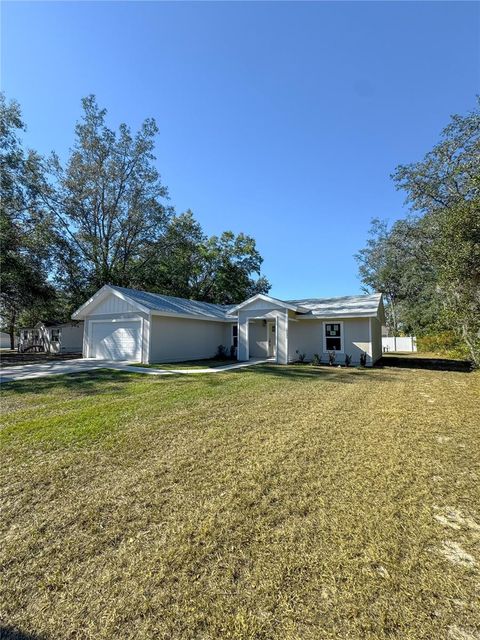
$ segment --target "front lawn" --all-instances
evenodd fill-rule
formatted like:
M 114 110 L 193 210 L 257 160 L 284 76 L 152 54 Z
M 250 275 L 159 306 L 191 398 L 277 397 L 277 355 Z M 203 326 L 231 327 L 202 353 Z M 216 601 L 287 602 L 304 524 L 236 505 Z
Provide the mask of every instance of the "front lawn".
M 165 369 L 166 370 L 193 369 L 216 368 L 233 364 L 237 364 L 237 359 L 226 359 L 222 360 L 214 358 L 209 359 L 197 360 L 169 363 L 157 363 L 147 364 L 135 363 L 131 365 L 144 368 Z
M 227 373 L 160 377 L 114 371 L 89 372 L 11 383 L 2 388 L 0 563 L 0 637 L 45 639 L 278 640 L 434 640 L 476 639 L 479 632 L 480 536 L 480 375 L 476 373 L 396 369 L 347 369 L 261 366 Z

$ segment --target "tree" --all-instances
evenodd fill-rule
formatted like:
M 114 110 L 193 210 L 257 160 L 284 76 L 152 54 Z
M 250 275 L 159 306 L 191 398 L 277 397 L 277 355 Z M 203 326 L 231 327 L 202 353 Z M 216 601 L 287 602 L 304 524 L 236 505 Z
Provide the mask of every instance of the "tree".
M 360 263 L 360 277 L 366 287 L 377 287 L 386 291 L 387 302 L 391 299 L 393 289 L 396 299 L 396 315 L 403 326 L 412 328 L 416 332 L 430 332 L 446 328 L 457 333 L 469 350 L 473 362 L 478 366 L 480 362 L 479 348 L 480 248 L 480 109 L 475 110 L 465 116 L 453 116 L 450 123 L 442 132 L 440 142 L 419 162 L 398 167 L 393 177 L 396 187 L 407 192 L 406 203 L 411 209 L 410 215 L 398 221 L 389 229 L 386 225 L 376 224 L 373 228 L 373 236 L 357 256 Z
M 106 110 L 98 107 L 95 97 L 91 95 L 82 101 L 84 113 L 75 129 L 76 139 L 65 168 L 54 153 L 47 164 L 52 180 L 45 184 L 43 192 L 45 202 L 61 229 L 66 250 L 59 261 L 60 272 L 69 276 L 68 289 L 80 277 L 84 297 L 107 283 L 128 286 L 138 279 L 138 274 L 156 250 L 172 210 L 164 204 L 168 194 L 155 167 L 153 150 L 158 129 L 153 119 L 145 120 L 135 135 L 125 123 L 120 125 L 118 132 L 111 131 L 105 124 Z
M 214 236 L 208 238 L 190 210 L 180 215 L 172 217 L 169 221 L 163 237 L 156 252 L 142 276 L 142 283 L 150 290 L 183 297 L 224 304 L 239 302 L 256 293 L 266 293 L 270 288 L 268 281 L 260 274 L 262 259 L 256 247 L 254 239 L 244 234 L 236 235 L 229 231 L 223 233 L 220 237 Z
M 33 152 L 25 153 L 22 148 L 19 133 L 25 129 L 18 103 L 13 101 L 8 104 L 3 93 L 0 97 L 0 183 L 1 197 L 0 220 L 0 269 L 1 279 L 0 310 L 3 324 L 7 326 L 10 336 L 11 348 L 14 349 L 14 340 L 17 323 L 28 316 L 29 320 L 39 319 L 41 309 L 49 306 L 54 301 L 55 291 L 48 279 L 52 256 L 51 254 L 52 226 L 50 217 L 40 205 L 38 198 L 38 186 L 41 173 L 41 159 Z
M 372 220 L 366 247 L 360 250 L 355 256 L 359 266 L 359 273 L 365 292 L 382 292 L 384 296 L 387 327 L 394 335 L 398 335 L 399 325 L 398 310 L 397 308 L 401 298 L 402 292 L 401 274 L 402 270 L 400 264 L 403 259 L 403 253 L 398 250 L 398 243 L 392 242 L 392 235 L 386 221 L 376 218 Z
M 450 208 L 441 210 L 437 216 L 438 236 L 431 249 L 431 258 L 438 274 L 438 291 L 444 301 L 442 314 L 446 322 L 463 340 L 475 365 L 480 368 L 480 202 L 476 200 L 468 200 L 459 203 Z

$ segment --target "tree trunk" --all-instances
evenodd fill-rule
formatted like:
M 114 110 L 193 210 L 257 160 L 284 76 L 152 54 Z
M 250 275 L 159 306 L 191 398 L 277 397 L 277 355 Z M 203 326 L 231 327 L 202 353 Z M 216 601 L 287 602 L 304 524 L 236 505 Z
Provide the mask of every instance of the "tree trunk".
M 16 314 L 14 311 L 10 319 L 9 328 L 10 342 L 10 346 L 11 350 L 15 350 L 15 326 Z

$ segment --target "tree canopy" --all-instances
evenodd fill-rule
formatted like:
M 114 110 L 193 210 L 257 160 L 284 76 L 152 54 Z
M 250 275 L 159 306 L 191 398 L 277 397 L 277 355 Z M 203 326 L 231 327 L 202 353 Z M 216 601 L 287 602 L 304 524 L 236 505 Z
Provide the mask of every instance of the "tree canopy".
M 104 284 L 114 284 L 166 294 L 219 303 L 239 302 L 256 292 L 267 292 L 271 286 L 261 273 L 262 258 L 251 235 L 224 230 L 219 236 L 207 237 L 191 210 L 176 215 L 157 167 L 155 152 L 158 129 L 154 119 L 146 119 L 135 133 L 124 123 L 116 131 L 107 126 L 107 110 L 99 107 L 94 95 L 82 99 L 83 115 L 75 127 L 73 145 L 64 163 L 55 152 L 46 158 L 23 148 L 20 135 L 25 129 L 19 105 L 2 97 L 0 104 L 1 190 L 2 282 L 1 311 L 3 324 L 11 327 L 47 315 L 67 319 L 72 311 Z
M 475 110 L 464 116 L 456 115 L 442 132 L 440 141 L 421 161 L 397 167 L 393 177 L 396 187 L 406 192 L 406 203 L 410 210 L 409 216 L 398 220 L 392 225 L 376 220 L 372 221 L 371 234 L 366 246 L 357 255 L 360 277 L 366 289 L 377 289 L 385 292 L 391 331 L 412 331 L 419 334 L 448 329 L 455 332 L 465 344 L 474 363 L 480 364 L 480 101 Z

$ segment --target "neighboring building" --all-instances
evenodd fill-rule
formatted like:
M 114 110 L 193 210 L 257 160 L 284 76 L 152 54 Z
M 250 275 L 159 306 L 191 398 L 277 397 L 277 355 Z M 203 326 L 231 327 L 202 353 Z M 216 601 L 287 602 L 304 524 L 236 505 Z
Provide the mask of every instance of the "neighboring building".
M 20 351 L 24 351 L 28 349 L 35 350 L 44 351 L 48 353 L 82 353 L 83 345 L 83 333 L 84 325 L 83 321 L 71 321 L 66 323 L 54 322 L 39 322 L 33 327 L 21 329 L 18 342 Z
M 11 345 L 10 344 L 10 336 L 9 334 L 4 332 L 0 332 L 0 348 L 3 349 L 9 349 Z M 16 345 L 16 340 L 15 343 Z
M 260 294 L 238 305 L 219 305 L 106 285 L 72 315 L 72 319 L 85 321 L 83 357 L 152 363 L 159 362 L 175 362 L 213 357 L 219 345 L 236 348 L 238 360 L 246 361 L 250 358 L 274 358 L 277 363 L 284 364 L 297 360 L 299 354 L 305 353 L 308 361 L 317 353 L 324 362 L 328 361 L 328 352 L 336 351 L 338 363 L 343 363 L 346 355 L 352 355 L 352 364 L 359 364 L 362 353 L 367 355 L 367 365 L 372 365 L 382 354 L 381 328 L 384 318 L 381 294 L 322 299 L 309 299 L 284 301 Z

